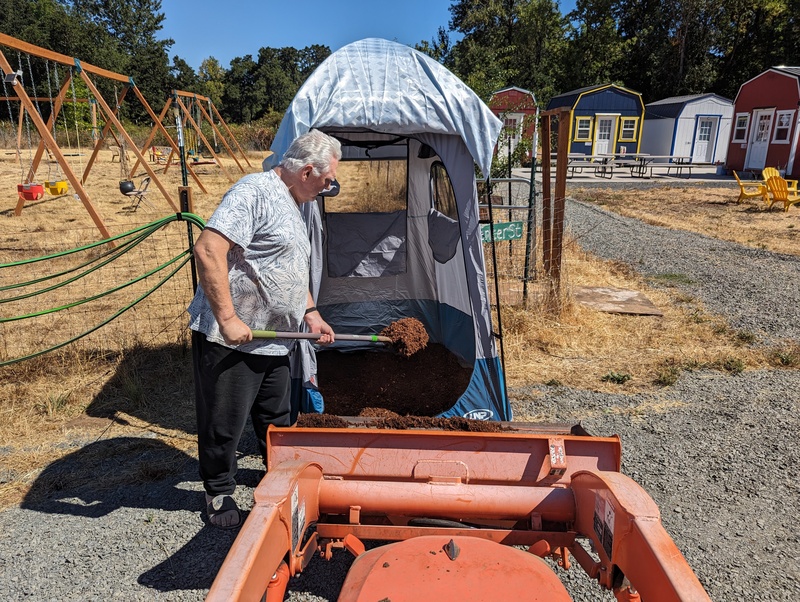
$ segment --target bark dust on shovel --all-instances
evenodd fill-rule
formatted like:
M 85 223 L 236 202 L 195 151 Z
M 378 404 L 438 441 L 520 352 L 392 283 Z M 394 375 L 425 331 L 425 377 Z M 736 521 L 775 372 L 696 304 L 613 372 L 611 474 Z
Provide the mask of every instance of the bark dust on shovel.
M 380 335 L 390 338 L 396 352 L 406 357 L 409 357 L 425 348 L 428 342 L 429 338 L 423 324 L 418 320 L 414 318 L 402 318 L 382 330 Z

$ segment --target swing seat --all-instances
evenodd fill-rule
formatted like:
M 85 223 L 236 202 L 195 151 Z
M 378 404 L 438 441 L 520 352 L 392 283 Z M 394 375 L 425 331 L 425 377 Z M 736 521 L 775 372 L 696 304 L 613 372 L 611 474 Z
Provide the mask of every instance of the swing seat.
M 136 189 L 135 183 L 131 180 L 119 181 L 119 189 L 122 194 L 126 195 Z
M 18 195 L 21 200 L 29 201 L 42 199 L 44 195 L 44 188 L 41 184 L 29 183 L 27 184 L 18 184 Z
M 68 182 L 64 180 L 58 181 L 45 181 L 45 187 L 50 195 L 56 196 L 66 194 L 68 191 Z

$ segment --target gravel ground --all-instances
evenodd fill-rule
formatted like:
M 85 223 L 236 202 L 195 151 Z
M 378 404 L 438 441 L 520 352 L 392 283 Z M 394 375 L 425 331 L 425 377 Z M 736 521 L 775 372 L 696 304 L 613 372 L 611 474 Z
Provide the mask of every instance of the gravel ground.
M 546 414 L 551 421 L 580 422 L 595 435 L 620 434 L 623 446 L 623 471 L 645 487 L 661 509 L 663 522 L 714 601 L 800 600 L 800 526 L 800 455 L 794 438 L 799 426 L 797 392 L 800 379 L 796 370 L 759 370 L 734 376 L 712 372 L 683 373 L 676 385 L 657 392 L 632 396 L 594 393 L 566 388 L 535 387 L 510 391 L 517 413 Z M 74 441 L 72 454 L 48 467 L 39 479 L 63 476 L 61 494 L 0 512 L 0 600 L 202 600 L 236 534 L 205 526 L 201 520 L 202 498 L 195 458 L 186 455 L 174 464 L 174 474 L 133 481 L 104 490 L 70 487 L 69 473 L 91 454 L 100 450 L 107 459 L 96 468 L 99 482 L 127 460 L 114 452 L 126 438 L 115 437 L 112 427 L 101 441 Z M 762 343 L 798 337 L 800 301 L 797 258 L 749 249 L 693 234 L 652 227 L 581 203 L 569 202 L 568 223 L 585 248 L 599 256 L 626 262 L 645 275 L 681 274 L 680 287 L 704 302 L 708 310 L 728 316 L 733 326 L 756 334 Z M 302 576 L 290 581 L 290 600 L 333 600 L 351 560 L 344 551 L 331 562 L 315 561 Z M 237 498 L 243 508 L 251 503 L 252 491 L 261 476 L 252 438 L 243 442 Z M 559 572 L 576 600 L 613 600 L 613 596 L 603 593 L 576 568 Z M 156 439 L 144 440 L 139 454 L 174 458 L 175 452 Z

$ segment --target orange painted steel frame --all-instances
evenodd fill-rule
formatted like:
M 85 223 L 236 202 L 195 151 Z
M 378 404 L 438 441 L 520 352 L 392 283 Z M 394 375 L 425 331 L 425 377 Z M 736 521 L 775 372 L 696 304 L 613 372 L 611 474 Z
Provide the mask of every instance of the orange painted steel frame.
M 345 548 L 357 557 L 339 600 L 358 600 L 372 570 L 385 570 L 390 564 L 357 563 L 366 552 L 363 540 L 401 542 L 418 537 L 437 538 L 457 551 L 460 546 L 475 555 L 472 537 L 491 543 L 494 558 L 510 558 L 511 546 L 526 546 L 532 555 L 553 557 L 563 569 L 570 568 L 569 552 L 599 585 L 614 592 L 618 600 L 675 601 L 711 600 L 661 523 L 657 506 L 641 487 L 620 473 L 620 439 L 526 432 L 476 433 L 411 430 L 270 428 L 267 437 L 269 471 L 255 491 L 255 504 L 208 593 L 207 601 L 283 600 L 288 578 L 302 572 L 316 553 L 330 560 L 335 549 Z M 476 599 L 475 592 L 486 592 L 490 599 L 494 586 L 476 570 L 474 577 L 456 580 L 452 599 Z M 426 597 L 414 587 L 415 571 L 405 572 L 396 582 L 388 581 L 393 600 Z M 526 588 L 519 586 L 522 600 L 545 578 L 533 565 Z M 595 554 L 587 552 L 580 541 L 589 541 Z

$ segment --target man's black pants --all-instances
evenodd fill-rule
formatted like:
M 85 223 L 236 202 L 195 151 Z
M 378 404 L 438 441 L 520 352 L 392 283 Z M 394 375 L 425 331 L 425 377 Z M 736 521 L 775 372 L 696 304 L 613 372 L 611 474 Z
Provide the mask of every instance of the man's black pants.
M 245 353 L 208 341 L 203 333 L 192 332 L 193 367 L 195 383 L 195 402 L 197 415 L 198 443 L 200 473 L 206 492 L 211 496 L 234 493 L 236 483 L 234 479 L 237 470 L 236 451 L 249 414 L 252 421 L 262 457 L 266 461 L 266 434 L 268 425 L 290 426 L 290 373 L 288 356 L 267 356 Z

